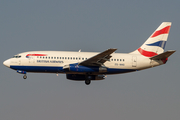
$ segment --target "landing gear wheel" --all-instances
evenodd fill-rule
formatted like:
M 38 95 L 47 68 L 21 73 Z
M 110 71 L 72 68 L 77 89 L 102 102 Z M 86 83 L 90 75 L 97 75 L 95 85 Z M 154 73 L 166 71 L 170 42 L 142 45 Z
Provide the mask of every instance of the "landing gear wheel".
M 23 77 L 25 79 L 27 79 L 26 73 Z
M 85 84 L 88 85 L 91 83 L 91 80 L 85 80 Z

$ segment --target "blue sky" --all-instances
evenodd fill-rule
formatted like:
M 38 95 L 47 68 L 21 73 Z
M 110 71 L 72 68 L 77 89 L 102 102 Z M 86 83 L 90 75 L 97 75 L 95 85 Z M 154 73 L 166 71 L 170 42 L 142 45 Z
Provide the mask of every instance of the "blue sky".
M 25 0 L 2 0 L 0 3 L 0 42 L 1 40 L 0 49 L 1 61 L 0 68 L 0 119 L 5 120 L 50 120 L 55 120 L 59 119 L 68 120 L 107 120 L 111 119 L 136 120 L 150 120 L 154 119 L 159 120 L 167 120 L 171 119 L 176 120 L 180 120 L 180 98 L 179 61 L 180 57 L 179 53 L 180 47 L 179 37 L 180 19 L 179 13 L 180 9 L 179 6 L 180 2 L 176 0 L 149 0 L 145 1 L 139 0 L 128 1 L 122 0 L 86 0 L 88 1 L 78 0 L 74 1 L 70 0 L 63 1 L 59 0 L 33 0 L 29 1 Z M 78 51 L 80 48 L 82 51 L 99 52 L 103 51 L 109 48 L 117 48 L 117 52 L 128 53 L 138 48 L 152 33 L 162 22 L 173 22 L 165 50 L 177 50 L 177 52 L 170 57 L 166 65 L 153 68 L 138 72 L 108 76 L 104 81 L 93 81 L 90 86 L 86 86 L 83 82 L 79 82 L 67 80 L 65 75 L 62 74 L 57 77 L 55 74 L 46 74 L 28 73 L 28 80 L 24 80 L 21 75 L 2 65 L 3 61 L 18 53 L 35 50 Z

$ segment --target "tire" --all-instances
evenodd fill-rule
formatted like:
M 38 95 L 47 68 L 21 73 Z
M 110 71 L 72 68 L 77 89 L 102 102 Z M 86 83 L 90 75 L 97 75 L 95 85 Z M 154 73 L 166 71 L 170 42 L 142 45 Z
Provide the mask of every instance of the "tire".
M 22 77 L 25 79 L 27 79 L 27 76 L 25 75 Z
M 91 80 L 85 80 L 85 84 L 88 85 L 91 83 Z

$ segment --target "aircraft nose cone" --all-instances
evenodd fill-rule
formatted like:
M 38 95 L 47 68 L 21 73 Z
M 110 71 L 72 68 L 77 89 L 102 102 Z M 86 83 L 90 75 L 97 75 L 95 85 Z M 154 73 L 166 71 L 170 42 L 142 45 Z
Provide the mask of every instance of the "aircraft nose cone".
M 7 60 L 2 63 L 7 67 L 10 67 L 10 59 Z

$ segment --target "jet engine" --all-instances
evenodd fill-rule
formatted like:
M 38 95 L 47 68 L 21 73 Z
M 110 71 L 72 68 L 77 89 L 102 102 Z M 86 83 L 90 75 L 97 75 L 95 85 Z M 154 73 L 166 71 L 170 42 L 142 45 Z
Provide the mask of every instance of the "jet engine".
M 66 78 L 70 80 L 75 80 L 80 81 L 88 79 L 93 80 L 102 80 L 106 78 L 106 76 L 104 75 L 88 75 L 74 74 L 66 74 Z

